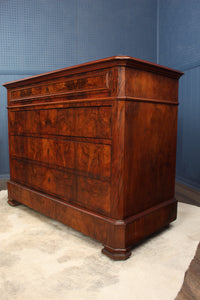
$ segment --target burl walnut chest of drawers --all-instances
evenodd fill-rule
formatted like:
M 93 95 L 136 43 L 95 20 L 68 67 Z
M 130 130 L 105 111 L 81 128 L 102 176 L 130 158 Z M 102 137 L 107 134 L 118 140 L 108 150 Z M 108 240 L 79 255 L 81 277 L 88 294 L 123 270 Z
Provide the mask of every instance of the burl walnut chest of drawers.
M 9 204 L 16 205 L 21 203 L 63 223 L 103 243 L 103 253 L 114 259 L 125 259 L 130 256 L 133 245 L 176 219 L 177 203 L 174 196 L 177 127 L 178 79 L 183 73 L 130 57 L 117 56 L 55 71 L 4 84 L 8 90 L 8 109 L 10 168 L 10 180 L 8 184 Z

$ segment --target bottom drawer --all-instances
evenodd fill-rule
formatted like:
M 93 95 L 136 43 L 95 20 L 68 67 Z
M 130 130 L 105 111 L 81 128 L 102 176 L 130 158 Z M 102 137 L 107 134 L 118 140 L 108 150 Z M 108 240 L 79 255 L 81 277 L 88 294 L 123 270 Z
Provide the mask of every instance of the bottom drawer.
M 109 215 L 110 211 L 110 183 L 105 181 L 102 181 L 86 177 L 78 176 L 77 181 L 77 203 L 78 203 L 83 207 L 93 210 L 100 213 L 106 213 L 106 215 Z
M 65 172 L 61 170 L 51 168 L 19 160 L 11 159 L 11 163 L 10 170 L 11 180 L 25 185 L 33 188 L 39 191 L 45 192 L 45 193 L 58 196 L 67 201 L 72 201 L 75 197 L 75 193 L 74 189 L 75 185 L 75 175 Z
M 33 164 L 32 162 L 24 161 L 17 159 L 11 159 L 10 172 L 11 180 L 47 194 L 55 196 L 65 201 L 70 202 L 85 208 L 89 210 L 109 216 L 110 214 L 110 182 L 104 181 L 99 180 L 87 177 L 78 175 L 64 170 L 56 169 L 46 166 Z

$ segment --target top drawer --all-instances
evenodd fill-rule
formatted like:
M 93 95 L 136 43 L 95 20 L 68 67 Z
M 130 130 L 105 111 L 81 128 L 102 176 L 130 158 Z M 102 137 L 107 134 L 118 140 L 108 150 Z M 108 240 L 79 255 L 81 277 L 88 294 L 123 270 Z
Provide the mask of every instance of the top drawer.
M 8 90 L 8 106 L 16 106 L 31 105 L 55 102 L 64 102 L 82 99 L 82 100 L 91 99 L 105 99 L 110 98 L 111 100 L 120 99 L 118 100 L 141 101 L 160 102 L 172 104 L 177 104 L 178 90 L 178 79 L 183 73 L 151 63 L 125 56 L 116 56 L 83 64 L 46 73 L 4 84 Z
M 9 106 L 34 103 L 42 103 L 55 102 L 61 100 L 61 101 L 65 100 L 82 99 L 86 99 L 108 97 L 110 94 L 111 89 L 110 88 L 109 79 L 111 75 L 111 70 L 100 70 L 98 71 L 94 71 L 87 74 L 80 74 L 69 76 L 64 76 L 52 79 L 48 79 L 39 83 L 31 84 L 30 83 L 24 86 L 16 87 L 9 89 L 8 94 Z

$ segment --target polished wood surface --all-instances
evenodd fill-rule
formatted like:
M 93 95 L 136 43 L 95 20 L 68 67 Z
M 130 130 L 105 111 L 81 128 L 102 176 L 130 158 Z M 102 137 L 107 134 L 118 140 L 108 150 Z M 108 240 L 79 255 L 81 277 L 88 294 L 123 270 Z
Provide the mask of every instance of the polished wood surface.
M 55 71 L 5 84 L 8 90 L 8 108 L 10 167 L 10 180 L 8 184 L 9 204 L 22 203 L 46 215 L 56 219 L 104 243 L 103 253 L 114 259 L 125 259 L 130 256 L 133 245 L 176 219 L 177 202 L 174 197 L 178 90 L 178 80 L 182 73 L 174 70 L 129 57 L 118 56 Z

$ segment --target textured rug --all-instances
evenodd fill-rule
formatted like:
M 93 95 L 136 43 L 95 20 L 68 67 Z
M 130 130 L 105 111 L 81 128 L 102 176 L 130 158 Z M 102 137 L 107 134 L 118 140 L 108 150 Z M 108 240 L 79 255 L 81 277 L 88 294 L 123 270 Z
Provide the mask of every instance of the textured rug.
M 167 229 L 147 240 L 133 250 L 132 255 L 127 261 L 113 261 L 100 253 L 101 244 L 79 233 L 24 206 L 10 207 L 7 203 L 7 191 L 0 191 L 0 300 L 7 300 L 44 300 L 92 299 L 97 300 L 107 299 L 164 300 L 174 300 L 182 285 L 185 273 L 195 253 L 200 237 L 200 208 L 180 202 L 178 212 L 178 219 Z

